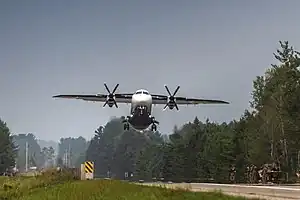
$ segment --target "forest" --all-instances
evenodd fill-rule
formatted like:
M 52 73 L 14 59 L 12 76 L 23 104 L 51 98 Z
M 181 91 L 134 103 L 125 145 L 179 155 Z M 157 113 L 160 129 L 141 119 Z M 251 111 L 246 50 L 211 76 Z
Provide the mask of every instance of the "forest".
M 175 126 L 172 134 L 168 135 L 158 132 L 146 131 L 142 134 L 133 130 L 123 131 L 122 117 L 114 119 L 96 129 L 94 136 L 91 141 L 87 141 L 83 138 L 69 138 L 61 139 L 56 161 L 56 165 L 63 165 L 64 156 L 67 149 L 72 149 L 73 154 L 72 165 L 77 166 L 85 160 L 95 161 L 95 172 L 97 177 L 115 177 L 123 180 L 126 172 L 133 175 L 133 178 L 147 180 L 158 178 L 175 181 L 205 181 L 224 182 L 228 179 L 229 169 L 232 165 L 236 167 L 236 179 L 240 182 L 245 182 L 245 171 L 247 166 L 254 165 L 259 167 L 267 163 L 278 163 L 282 171 L 288 172 L 292 178 L 300 168 L 300 84 L 300 72 L 299 68 L 300 62 L 299 53 L 286 41 L 280 42 L 278 50 L 274 54 L 276 64 L 271 64 L 263 75 L 258 76 L 254 79 L 249 108 L 242 113 L 240 118 L 227 123 L 218 123 L 208 120 L 201 122 L 197 117 L 191 122 L 187 123 L 180 127 Z M 13 141 L 14 136 L 10 132 L 6 124 L 1 120 L 0 127 L 0 156 L 1 160 L 0 171 L 14 164 L 17 153 L 17 149 Z M 48 154 L 48 158 L 53 158 L 45 150 L 43 155 Z M 37 150 L 36 157 L 43 150 Z M 45 156 L 39 159 L 43 164 Z M 78 147 L 74 147 L 75 142 Z

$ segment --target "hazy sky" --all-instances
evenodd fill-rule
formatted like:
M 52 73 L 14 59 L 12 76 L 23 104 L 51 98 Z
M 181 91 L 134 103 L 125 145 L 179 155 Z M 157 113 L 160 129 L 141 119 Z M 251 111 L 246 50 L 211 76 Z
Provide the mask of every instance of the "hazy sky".
M 120 83 L 119 92 L 133 92 L 142 87 L 153 93 L 167 94 L 163 86 L 166 83 L 173 92 L 177 85 L 182 86 L 178 94 L 182 96 L 223 99 L 230 101 L 231 105 L 202 105 L 195 107 L 180 106 L 180 112 L 168 110 L 162 111 L 163 106 L 155 106 L 154 115 L 160 123 L 159 129 L 165 133 L 170 132 L 175 124 L 181 125 L 197 116 L 202 120 L 208 117 L 215 122 L 227 121 L 240 116 L 248 105 L 252 88 L 252 81 L 257 75 L 261 75 L 270 64 L 275 62 L 272 54 L 279 45 L 278 40 L 289 40 L 292 45 L 300 49 L 299 7 L 300 1 L 254 0 L 218 0 L 197 1 L 161 0 L 147 1 L 143 0 L 77 1 L 24 1 L 2 0 L 0 4 L 0 116 L 15 134 L 33 132 L 38 138 L 57 140 L 61 137 L 78 136 L 82 135 L 89 139 L 99 125 L 104 125 L 111 116 L 128 115 L 129 105 L 120 105 L 119 109 L 102 108 L 103 103 L 94 103 L 77 100 L 53 99 L 52 96 L 57 94 L 86 93 L 106 93 L 103 85 L 105 81 L 112 89 L 116 83 Z

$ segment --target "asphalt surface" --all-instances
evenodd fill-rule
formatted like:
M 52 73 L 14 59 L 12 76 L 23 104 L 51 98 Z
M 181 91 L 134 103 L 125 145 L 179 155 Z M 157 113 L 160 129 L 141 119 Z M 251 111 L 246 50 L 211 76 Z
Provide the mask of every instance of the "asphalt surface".
M 159 186 L 176 189 L 179 188 L 187 189 L 195 192 L 204 191 L 220 191 L 226 194 L 238 196 L 251 197 L 264 199 L 271 200 L 286 200 L 288 199 L 293 200 L 300 199 L 300 185 L 274 185 L 270 186 L 262 185 L 249 185 L 227 184 L 221 184 L 199 183 L 142 183 L 142 185 Z

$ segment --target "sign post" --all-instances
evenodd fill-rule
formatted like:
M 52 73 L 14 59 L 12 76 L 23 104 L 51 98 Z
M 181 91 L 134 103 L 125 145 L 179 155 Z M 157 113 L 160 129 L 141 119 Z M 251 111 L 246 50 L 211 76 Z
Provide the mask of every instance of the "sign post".
M 81 164 L 81 180 L 85 180 L 86 178 L 85 169 L 85 165 L 83 164 Z
M 87 160 L 84 164 L 85 178 L 89 180 L 92 180 L 94 177 L 94 162 L 88 161 Z

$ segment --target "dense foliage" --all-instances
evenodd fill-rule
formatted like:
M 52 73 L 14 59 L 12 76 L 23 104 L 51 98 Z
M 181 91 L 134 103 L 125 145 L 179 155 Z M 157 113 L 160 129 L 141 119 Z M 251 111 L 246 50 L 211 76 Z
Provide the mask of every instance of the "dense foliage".
M 80 164 L 84 162 L 85 158 L 85 154 L 87 149 L 87 143 L 86 139 L 82 137 L 74 138 L 69 137 L 67 138 L 61 138 L 58 147 L 57 164 L 60 166 L 76 167 L 80 167 Z
M 138 160 L 139 154 L 145 147 L 151 144 L 156 142 L 161 141 L 160 135 L 150 132 L 146 132 L 145 135 L 141 135 L 139 132 L 131 131 L 123 131 L 122 119 L 114 119 L 107 123 L 105 127 L 100 126 L 95 132 L 96 133 L 89 146 L 87 150 L 87 160 L 91 160 L 95 162 L 96 170 L 97 175 L 106 177 L 110 173 L 119 178 L 124 178 L 125 172 L 132 173 L 136 170 L 136 164 Z
M 280 47 L 274 55 L 278 63 L 273 65 L 261 76 L 257 76 L 253 83 L 253 91 L 249 109 L 244 112 L 239 120 L 220 124 L 211 121 L 201 122 L 196 118 L 193 122 L 188 123 L 180 128 L 175 127 L 172 135 L 167 139 L 158 132 L 154 133 L 147 131 L 142 134 L 133 130 L 123 131 L 120 119 L 114 119 L 98 129 L 87 151 L 87 159 L 95 161 L 96 173 L 99 176 L 113 175 L 119 178 L 124 178 L 125 172 L 133 173 L 135 178 L 144 179 L 150 179 L 154 177 L 162 177 L 169 180 L 198 179 L 213 180 L 219 182 L 228 181 L 230 165 L 235 165 L 237 170 L 237 179 L 243 181 L 245 177 L 245 170 L 248 165 L 253 164 L 259 167 L 265 163 L 278 162 L 282 170 L 293 176 L 299 168 L 300 150 L 299 144 L 300 140 L 300 82 L 300 72 L 298 68 L 300 63 L 299 54 L 286 42 L 280 42 Z
M 14 167 L 15 163 L 16 152 L 16 148 L 13 142 L 11 133 L 5 122 L 0 119 L 0 175 L 7 171 L 9 169 L 13 167 Z

